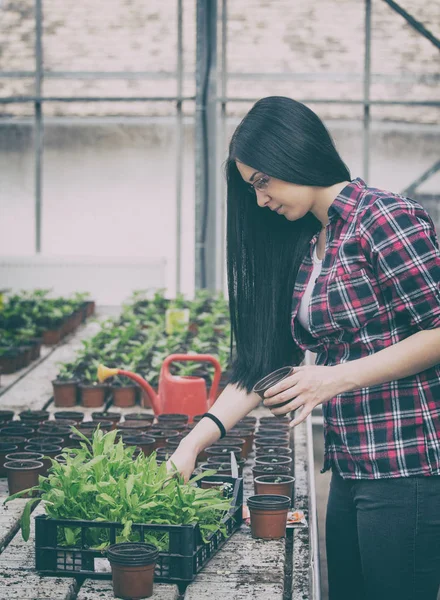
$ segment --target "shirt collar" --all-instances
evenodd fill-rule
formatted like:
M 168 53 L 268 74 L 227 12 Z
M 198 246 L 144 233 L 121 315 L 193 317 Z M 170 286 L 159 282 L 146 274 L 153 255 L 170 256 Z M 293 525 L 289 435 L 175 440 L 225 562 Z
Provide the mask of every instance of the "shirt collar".
M 329 221 L 331 221 L 334 216 L 339 215 L 342 219 L 346 221 L 359 200 L 362 193 L 366 187 L 366 183 L 360 178 L 355 178 L 341 190 L 341 191 L 330 206 L 328 210 Z

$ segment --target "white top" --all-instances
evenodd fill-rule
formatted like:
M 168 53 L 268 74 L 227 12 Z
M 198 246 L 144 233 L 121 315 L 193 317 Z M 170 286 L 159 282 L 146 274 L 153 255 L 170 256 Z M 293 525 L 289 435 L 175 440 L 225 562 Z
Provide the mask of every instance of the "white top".
M 313 251 L 313 270 L 311 275 L 307 286 L 301 301 L 297 315 L 300 322 L 303 327 L 308 331 L 310 331 L 310 327 L 309 320 L 308 311 L 311 298 L 316 279 L 319 275 L 321 271 L 322 267 L 322 260 L 317 257 L 317 244 L 315 244 Z

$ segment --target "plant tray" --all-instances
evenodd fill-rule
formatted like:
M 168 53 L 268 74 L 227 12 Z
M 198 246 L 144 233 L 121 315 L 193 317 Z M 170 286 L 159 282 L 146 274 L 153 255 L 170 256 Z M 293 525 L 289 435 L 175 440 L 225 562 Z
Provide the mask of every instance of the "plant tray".
M 105 552 L 88 547 L 85 542 L 87 531 L 91 528 L 107 529 L 111 545 L 116 542 L 116 537 L 124 527 L 120 523 L 88 521 L 65 519 L 54 519 L 42 515 L 35 517 L 35 543 L 36 569 L 41 575 L 60 576 L 85 576 L 95 579 L 111 579 L 111 570 Z M 227 539 L 218 531 L 210 535 L 207 542 L 203 542 L 198 525 L 169 525 L 133 524 L 132 529 L 140 533 L 140 541 L 144 541 L 145 533 L 155 531 L 169 533 L 169 550 L 160 551 L 155 570 L 155 581 L 159 582 L 186 585 L 192 582 L 195 577 L 224 544 Z M 229 536 L 241 527 L 242 519 L 243 491 L 243 480 L 221 475 L 208 477 L 213 481 L 218 477 L 219 481 L 232 484 L 233 505 L 223 520 Z M 81 547 L 57 546 L 58 531 L 61 527 L 81 528 Z

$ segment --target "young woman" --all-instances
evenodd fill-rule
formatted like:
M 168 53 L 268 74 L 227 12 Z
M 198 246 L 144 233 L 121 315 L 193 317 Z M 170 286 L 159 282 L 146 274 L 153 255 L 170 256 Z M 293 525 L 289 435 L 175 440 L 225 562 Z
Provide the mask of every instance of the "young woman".
M 197 454 L 260 403 L 252 388 L 257 379 L 286 364 L 300 365 L 306 348 L 318 354 L 315 366 L 298 366 L 290 377 L 267 391 L 265 405 L 269 407 L 290 400 L 289 404 L 271 410 L 276 416 L 300 409 L 290 425 L 301 423 L 317 404 L 322 404 L 325 436 L 325 470 L 333 469 L 326 524 L 330 600 L 436 600 L 440 579 L 440 254 L 433 221 L 419 203 L 386 191 L 370 188 L 359 178 L 352 180 L 321 120 L 306 106 L 285 97 L 268 97 L 257 102 L 233 134 L 226 168 L 228 195 L 227 240 L 230 311 L 236 354 L 231 382 L 209 413 L 181 443 L 171 460 L 187 478 L 193 470 Z

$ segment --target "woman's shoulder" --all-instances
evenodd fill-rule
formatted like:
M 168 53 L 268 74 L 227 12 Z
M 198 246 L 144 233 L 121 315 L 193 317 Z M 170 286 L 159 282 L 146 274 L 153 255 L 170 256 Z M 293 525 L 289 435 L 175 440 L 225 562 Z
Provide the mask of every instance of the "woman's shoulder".
M 386 218 L 394 218 L 397 214 L 406 213 L 427 220 L 432 223 L 430 215 L 420 203 L 413 199 L 403 195 L 382 189 L 368 186 L 364 188 L 364 192 L 358 204 L 357 217 L 358 222 L 364 222 L 371 219 Z

